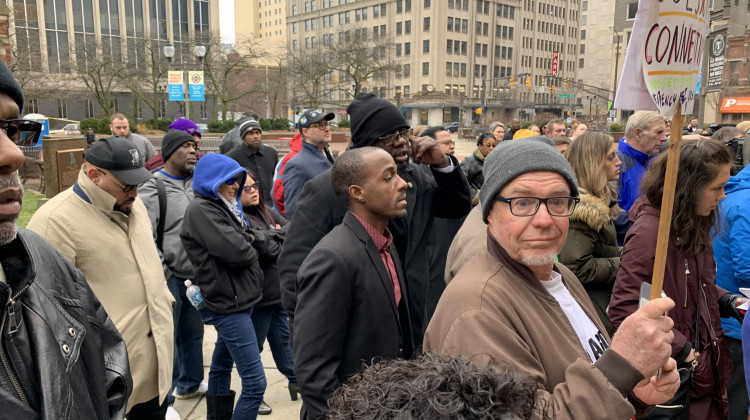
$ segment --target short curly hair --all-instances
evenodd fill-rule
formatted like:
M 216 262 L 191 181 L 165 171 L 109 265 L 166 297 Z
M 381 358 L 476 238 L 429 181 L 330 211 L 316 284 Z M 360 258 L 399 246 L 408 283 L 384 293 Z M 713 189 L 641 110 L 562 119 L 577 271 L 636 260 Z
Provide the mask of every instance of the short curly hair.
M 352 376 L 347 383 L 335 391 L 328 401 L 330 409 L 327 419 L 343 419 L 490 419 L 513 420 L 546 418 L 544 412 L 535 406 L 539 385 L 508 364 L 501 372 L 485 367 L 478 367 L 463 357 L 451 358 L 430 353 L 426 353 L 415 360 L 394 359 L 377 363 Z

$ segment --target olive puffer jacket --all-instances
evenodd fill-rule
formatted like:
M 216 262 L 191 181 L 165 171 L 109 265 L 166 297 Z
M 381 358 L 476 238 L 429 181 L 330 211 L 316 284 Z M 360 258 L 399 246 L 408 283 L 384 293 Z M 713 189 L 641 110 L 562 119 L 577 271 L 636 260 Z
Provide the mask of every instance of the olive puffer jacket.
M 559 256 L 559 261 L 567 266 L 577 277 L 584 287 L 608 333 L 612 336 L 614 332 L 606 312 L 620 263 L 620 250 L 617 244 L 616 233 L 612 218 L 612 211 L 609 205 L 601 199 L 581 189 L 580 201 L 570 218 L 570 227 L 565 244 Z

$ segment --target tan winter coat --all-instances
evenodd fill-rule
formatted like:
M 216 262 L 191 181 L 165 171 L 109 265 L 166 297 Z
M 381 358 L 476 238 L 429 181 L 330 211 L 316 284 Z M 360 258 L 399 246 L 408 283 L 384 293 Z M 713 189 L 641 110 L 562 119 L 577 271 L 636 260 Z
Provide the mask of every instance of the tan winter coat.
M 172 309 L 174 300 L 167 288 L 160 259 L 153 239 L 150 221 L 145 207 L 140 199 L 136 198 L 129 216 L 113 210 L 115 199 L 92 182 L 82 170 L 78 176 L 79 195 L 74 191 L 75 186 L 63 191 L 41 207 L 33 216 L 28 227 L 48 241 L 77 268 L 82 271 L 89 285 L 106 310 L 125 341 L 133 382 L 133 391 L 128 402 L 128 409 L 157 397 L 162 401 L 166 398 L 172 379 L 173 349 L 173 328 Z
M 573 274 L 562 265 L 556 264 L 555 268 L 562 276 L 564 283 L 573 297 L 601 332 L 596 342 L 590 340 L 589 345 L 598 358 L 593 364 L 564 312 L 554 297 L 549 294 L 528 268 L 512 260 L 492 237 L 488 236 L 487 251 L 481 251 L 466 265 L 446 288 L 426 332 L 423 345 L 425 350 L 452 356 L 462 355 L 477 364 L 503 370 L 504 364 L 512 363 L 540 385 L 537 404 L 545 409 L 547 416 L 558 420 L 571 419 L 628 419 L 637 412 L 626 398 L 643 376 L 632 366 L 609 348 L 609 337 L 604 330 L 585 292 Z
M 580 201 L 570 218 L 570 225 L 565 244 L 559 256 L 559 261 L 567 266 L 573 272 L 584 287 L 594 305 L 598 315 L 610 335 L 614 333 L 606 312 L 620 263 L 620 250 L 617 244 L 616 232 L 612 218 L 613 211 L 605 202 L 581 189 Z

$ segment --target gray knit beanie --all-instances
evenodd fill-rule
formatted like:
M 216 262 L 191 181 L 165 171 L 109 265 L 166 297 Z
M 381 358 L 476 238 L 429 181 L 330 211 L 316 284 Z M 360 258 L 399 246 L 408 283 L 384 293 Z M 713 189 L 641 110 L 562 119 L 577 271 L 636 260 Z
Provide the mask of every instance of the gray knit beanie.
M 529 172 L 544 171 L 557 172 L 567 181 L 570 187 L 572 196 L 578 196 L 578 188 L 575 174 L 569 163 L 555 147 L 551 139 L 544 136 L 536 136 L 523 139 L 500 142 L 485 159 L 483 167 L 484 183 L 479 193 L 479 198 L 482 209 L 482 218 L 485 223 L 495 197 L 506 185 L 519 176 Z

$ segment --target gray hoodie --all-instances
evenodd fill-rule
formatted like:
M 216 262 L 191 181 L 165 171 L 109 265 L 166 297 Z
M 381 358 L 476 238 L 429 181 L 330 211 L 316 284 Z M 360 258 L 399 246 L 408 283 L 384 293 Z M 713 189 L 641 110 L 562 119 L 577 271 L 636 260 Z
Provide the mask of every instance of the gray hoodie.
M 192 175 L 182 180 L 177 179 L 160 171 L 155 171 L 154 177 L 162 179 L 165 185 L 167 203 L 162 250 L 157 248 L 165 271 L 165 276 L 168 280 L 171 274 L 180 278 L 193 279 L 193 267 L 187 256 L 180 237 L 180 233 L 185 212 L 189 203 L 194 198 L 192 182 Z M 150 179 L 138 188 L 138 194 L 148 211 L 149 218 L 152 224 L 153 236 L 156 242 L 160 213 L 158 191 L 155 179 Z

